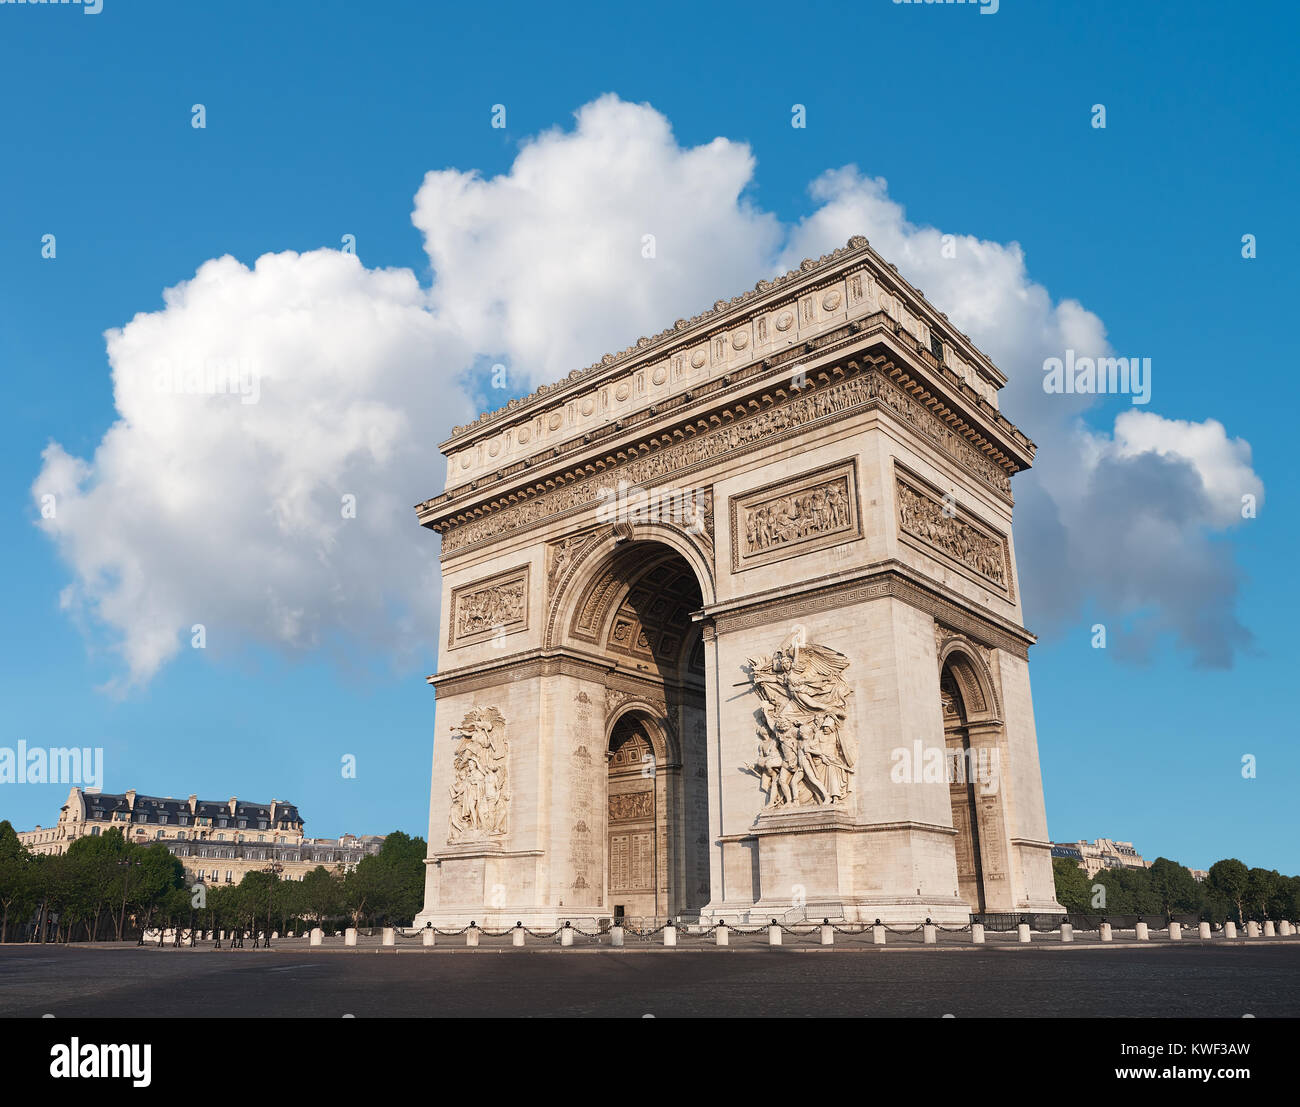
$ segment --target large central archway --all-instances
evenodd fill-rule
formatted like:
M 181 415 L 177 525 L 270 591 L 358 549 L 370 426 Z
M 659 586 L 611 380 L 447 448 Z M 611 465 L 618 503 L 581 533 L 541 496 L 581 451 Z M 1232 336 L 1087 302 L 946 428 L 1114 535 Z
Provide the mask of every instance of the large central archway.
M 597 653 L 607 665 L 605 747 L 604 904 L 610 916 L 645 921 L 697 914 L 709 900 L 705 670 L 701 625 L 692 617 L 705 603 L 699 579 L 683 552 L 660 541 L 627 539 L 595 552 L 573 575 L 568 595 L 559 597 L 561 644 L 570 649 Z

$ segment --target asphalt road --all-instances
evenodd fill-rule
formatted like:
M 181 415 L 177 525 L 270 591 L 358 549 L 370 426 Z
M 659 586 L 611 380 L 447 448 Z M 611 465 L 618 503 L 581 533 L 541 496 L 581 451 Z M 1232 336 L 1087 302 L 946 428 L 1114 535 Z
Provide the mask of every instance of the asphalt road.
M 1300 1016 L 1300 946 L 1210 947 L 852 951 L 580 950 L 512 951 L 290 952 L 0 946 L 0 1015 L 75 1017 L 313 1016 L 322 1017 L 446 1016 L 605 1017 L 779 1016 L 1026 1017 L 1097 1016 L 1220 1018 Z

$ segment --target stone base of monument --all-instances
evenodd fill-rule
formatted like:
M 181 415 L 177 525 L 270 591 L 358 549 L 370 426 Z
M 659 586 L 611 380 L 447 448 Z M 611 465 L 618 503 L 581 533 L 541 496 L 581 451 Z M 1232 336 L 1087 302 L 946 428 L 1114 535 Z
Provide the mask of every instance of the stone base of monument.
M 969 922 L 970 906 L 957 896 L 951 862 L 951 829 L 910 824 L 868 824 L 836 806 L 809 805 L 764 811 L 754 822 L 750 858 L 757 857 L 749 872 L 727 873 L 726 887 L 758 895 L 752 899 L 731 899 L 709 904 L 700 914 L 706 924 L 722 919 L 745 926 L 790 919 L 793 912 L 814 923 L 828 917 L 838 922 L 873 923 L 878 919 L 888 925 L 913 925 L 929 918 L 941 926 L 963 926 Z M 887 858 L 909 857 L 912 863 L 904 868 L 889 863 Z M 947 896 L 934 893 L 946 886 Z

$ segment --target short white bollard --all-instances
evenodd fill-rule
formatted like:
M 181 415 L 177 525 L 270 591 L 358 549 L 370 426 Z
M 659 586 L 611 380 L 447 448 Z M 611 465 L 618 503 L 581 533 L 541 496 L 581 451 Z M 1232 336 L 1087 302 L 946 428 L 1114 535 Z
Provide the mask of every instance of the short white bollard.
M 1137 940 L 1141 941 L 1145 941 L 1149 940 L 1149 927 L 1147 923 L 1140 921 L 1135 926 Z
M 1060 927 L 1060 939 L 1062 943 L 1073 943 L 1073 925 L 1067 922 L 1063 922 Z
M 1265 920 L 1263 933 L 1265 937 L 1275 937 L 1276 935 L 1275 925 L 1273 920 Z
M 573 945 L 574 933 L 570 923 L 566 921 L 561 931 L 561 946 L 565 947 L 569 947 Z
M 223 942 L 227 940 L 227 931 L 223 929 L 220 932 L 220 937 Z
M 395 928 L 385 926 L 382 930 L 381 942 L 382 946 L 389 947 L 394 947 L 396 944 L 396 933 Z
M 1238 936 L 1236 923 L 1232 920 L 1227 920 L 1224 925 L 1224 933 L 1225 939 L 1235 940 Z
M 1247 938 L 1256 938 L 1260 936 L 1260 931 L 1259 924 L 1253 920 L 1246 922 Z
M 272 939 L 278 941 L 280 937 L 279 932 L 273 931 L 272 934 Z
M 1278 927 L 1278 933 L 1282 936 L 1290 936 L 1293 928 L 1288 920 L 1280 920 L 1277 925 Z
M 664 929 L 664 943 L 665 947 L 676 947 L 677 943 L 677 936 L 676 927 L 670 923 Z
M 981 924 L 972 924 L 971 931 L 971 936 L 972 944 L 985 944 L 985 927 Z
M 825 920 L 820 928 L 821 934 L 821 946 L 832 946 L 834 943 L 834 931 L 832 926 Z
M 357 945 L 357 930 L 354 928 L 346 928 L 344 935 L 344 945 L 353 947 Z
M 923 944 L 937 944 L 937 931 L 935 925 L 927 920 L 923 927 Z
M 873 940 L 873 944 L 882 946 L 886 944 L 886 934 L 885 929 L 878 919 L 872 928 Z
M 1111 942 L 1113 938 L 1112 924 L 1103 921 L 1100 925 L 1100 940 L 1103 942 Z
M 1198 925 L 1198 937 L 1202 940 L 1209 940 L 1213 937 L 1209 921 L 1201 921 Z
M 473 920 L 466 932 L 466 947 L 478 947 L 480 939 L 480 931 L 475 922 Z
M 512 945 L 515 947 L 523 947 L 525 944 L 525 932 L 521 921 L 518 921 L 512 931 Z
M 624 928 L 620 925 L 614 925 L 611 929 L 610 933 L 611 939 L 611 946 L 615 948 L 622 948 L 624 945 Z
M 312 928 L 309 937 L 309 946 L 320 946 L 323 941 L 323 930 L 320 928 Z
M 773 920 L 768 929 L 769 946 L 773 947 L 782 945 L 782 933 L 779 925 Z
M 425 947 L 434 947 L 436 942 L 436 932 L 431 926 L 427 926 L 421 930 L 422 944 Z
M 728 929 L 725 922 L 719 921 L 715 931 L 715 941 L 717 946 L 729 946 L 729 936 Z
M 1180 923 L 1171 920 L 1168 927 L 1169 939 L 1174 941 L 1181 940 L 1182 936 L 1181 927 Z
M 1029 925 L 1025 923 L 1018 924 L 1018 939 L 1020 943 L 1027 944 L 1031 942 L 1031 934 Z

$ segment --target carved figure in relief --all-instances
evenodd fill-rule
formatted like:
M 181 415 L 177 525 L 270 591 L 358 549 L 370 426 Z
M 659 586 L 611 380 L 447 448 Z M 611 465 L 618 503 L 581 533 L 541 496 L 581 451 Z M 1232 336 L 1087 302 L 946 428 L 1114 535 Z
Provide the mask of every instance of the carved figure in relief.
M 509 794 L 507 763 L 508 747 L 505 732 L 505 720 L 497 708 L 489 707 L 470 710 L 460 725 L 451 729 L 457 744 L 453 756 L 454 779 L 450 789 L 449 842 L 456 842 L 467 836 L 504 834 Z
M 1001 542 L 980 532 L 950 514 L 946 514 L 942 505 L 920 495 L 900 482 L 897 486 L 899 518 L 902 529 L 928 542 L 997 583 L 1004 584 L 1005 564 Z
M 759 756 L 753 767 L 757 770 L 766 795 L 765 806 L 775 806 L 784 801 L 783 793 L 779 789 L 780 778 L 784 762 L 776 740 L 768 732 L 760 731 Z
M 490 587 L 461 597 L 458 608 L 457 634 L 463 636 L 490 630 L 519 621 L 523 618 L 524 586 L 522 580 L 498 587 Z
M 805 630 L 800 625 L 771 657 L 749 660 L 750 681 L 763 702 L 760 713 L 770 736 L 761 736 L 758 762 L 754 763 L 767 794 L 766 807 L 808 804 L 834 805 L 843 801 L 850 791 L 857 758 L 856 744 L 846 732 L 847 697 L 852 691 L 842 674 L 850 662 L 844 655 L 828 647 L 808 643 Z

